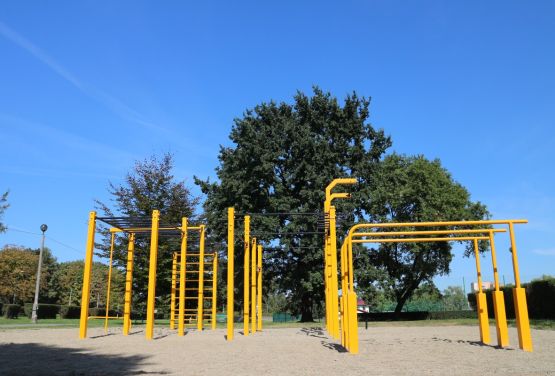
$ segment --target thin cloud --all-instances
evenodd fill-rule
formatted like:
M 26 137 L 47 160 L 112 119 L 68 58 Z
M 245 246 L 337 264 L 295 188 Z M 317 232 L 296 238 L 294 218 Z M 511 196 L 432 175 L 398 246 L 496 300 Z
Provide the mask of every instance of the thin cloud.
M 532 251 L 534 253 L 539 255 L 548 256 L 555 256 L 555 248 L 552 248 L 548 249 L 536 249 Z
M 34 57 L 86 95 L 103 105 L 122 119 L 135 123 L 147 128 L 165 132 L 168 132 L 168 130 L 148 120 L 140 113 L 127 105 L 117 98 L 107 93 L 89 86 L 85 84 L 79 79 L 37 46 L 27 39 L 0 21 L 0 35 L 15 44 L 29 53 Z

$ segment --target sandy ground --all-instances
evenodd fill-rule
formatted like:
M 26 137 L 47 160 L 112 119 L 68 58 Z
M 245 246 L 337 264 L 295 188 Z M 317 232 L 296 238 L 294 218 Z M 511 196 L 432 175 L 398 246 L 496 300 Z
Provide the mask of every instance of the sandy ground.
M 225 331 L 221 329 L 201 332 L 191 331 L 184 337 L 178 337 L 174 331 L 156 327 L 154 341 L 145 341 L 142 328 L 135 328 L 132 335 L 125 337 L 121 335 L 121 329 L 112 329 L 106 336 L 102 329 L 89 329 L 88 340 L 77 340 L 77 329 L 50 329 L 28 330 L 13 329 L 0 332 L 0 375 L 140 375 L 145 374 L 192 375 L 435 375 L 555 375 L 555 331 L 533 329 L 534 353 L 519 351 L 516 329 L 510 328 L 511 347 L 504 349 L 481 345 L 477 342 L 478 328 L 470 326 L 442 326 L 438 327 L 372 327 L 367 330 L 360 328 L 360 352 L 357 356 L 347 353 L 321 330 L 300 328 L 270 329 L 245 337 L 237 330 L 233 342 L 224 341 Z M 495 339 L 493 326 L 490 331 Z

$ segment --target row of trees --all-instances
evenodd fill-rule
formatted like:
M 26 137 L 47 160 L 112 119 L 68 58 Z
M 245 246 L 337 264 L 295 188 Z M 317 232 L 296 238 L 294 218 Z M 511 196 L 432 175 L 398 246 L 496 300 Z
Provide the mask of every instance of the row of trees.
M 36 279 L 36 272 L 38 264 L 39 250 L 12 246 L 7 246 L 0 250 L 0 303 L 17 304 L 29 303 L 33 301 Z M 45 248 L 43 255 L 43 260 L 39 293 L 41 303 L 46 303 L 66 305 L 80 305 L 84 263 L 81 261 L 57 262 L 50 249 Z M 105 306 L 108 271 L 108 265 L 95 261 L 91 278 L 91 288 L 92 304 L 98 306 Z M 122 307 L 125 277 L 123 272 L 118 269 L 113 269 L 112 277 L 111 300 L 116 303 L 111 306 L 117 309 L 119 303 Z
M 264 249 L 264 295 L 279 302 L 285 297 L 288 310 L 295 314 L 301 314 L 303 321 L 310 321 L 321 308 L 323 299 L 323 237 L 320 232 L 318 214 L 322 214 L 325 186 L 336 177 L 357 177 L 358 184 L 349 188 L 353 198 L 337 202 L 337 209 L 341 216 L 338 233 L 341 237 L 355 222 L 476 220 L 487 218 L 489 213 L 483 204 L 471 200 L 469 192 L 451 176 L 438 160 L 429 160 L 421 155 L 407 156 L 388 152 L 393 140 L 381 129 L 376 129 L 369 123 L 370 99 L 351 93 L 341 101 L 316 87 L 310 96 L 298 91 L 291 103 L 267 102 L 247 110 L 235 120 L 230 135 L 231 145 L 220 148 L 216 182 L 194 176 L 194 181 L 206 197 L 199 212 L 200 199 L 192 195 L 187 183 L 172 176 L 173 160 L 170 154 L 138 162 L 120 185 L 110 184 L 111 202 L 95 202 L 99 212 L 107 216 L 149 217 L 154 209 L 160 210 L 162 222 L 179 224 L 182 216 L 208 223 L 208 250 L 220 252 L 220 258 L 225 260 L 226 209 L 232 205 L 238 213 L 303 213 L 307 215 L 253 216 L 252 227 Z M 399 312 L 421 284 L 430 284 L 435 276 L 450 273 L 451 244 L 439 243 L 378 245 L 372 249 L 355 246 L 355 278 L 359 295 L 369 302 L 385 299 L 395 302 L 395 311 Z M 148 238 L 140 237 L 136 243 L 136 264 L 134 275 L 134 303 L 141 305 L 146 299 L 148 272 Z M 171 253 L 179 248 L 179 239 L 162 237 L 160 241 L 157 296 L 168 296 L 170 288 Z M 113 263 L 118 270 L 125 268 L 127 239 L 120 236 L 116 241 Z M 109 232 L 104 228 L 96 246 L 100 256 L 108 257 L 110 240 Z M 242 290 L 242 268 L 236 268 L 236 292 L 240 297 Z M 238 236 L 236 247 L 236 266 L 242 263 L 242 239 Z M 224 279 L 220 279 L 219 291 L 225 295 Z M 237 221 L 236 234 L 242 234 L 241 224 Z M 239 297 L 236 308 L 240 309 L 241 301 Z

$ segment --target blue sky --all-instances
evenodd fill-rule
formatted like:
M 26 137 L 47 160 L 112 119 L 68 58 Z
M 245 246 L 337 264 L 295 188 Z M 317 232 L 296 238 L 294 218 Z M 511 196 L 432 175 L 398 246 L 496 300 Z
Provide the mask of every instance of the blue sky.
M 215 2 L 82 1 L 34 2 L 3 2 L 0 8 L 0 190 L 10 189 L 9 207 L 3 221 L 12 229 L 0 237 L 0 246 L 13 243 L 37 248 L 41 237 L 21 231 L 38 233 L 41 222 L 49 225 L 47 242 L 60 261 L 83 258 L 87 215 L 93 207 L 93 199 L 108 200 L 108 180 L 118 184 L 135 160 L 170 151 L 176 155 L 176 176 L 192 184 L 192 176 L 213 177 L 220 143 L 226 145 L 233 119 L 264 100 L 289 101 L 298 89 L 308 93 L 315 84 L 341 97 L 354 90 L 372 98 L 371 122 L 392 136 L 396 152 L 440 158 L 445 166 L 472 194 L 473 199 L 485 202 L 495 218 L 528 218 L 530 224 L 517 226 L 517 236 L 523 281 L 555 271 L 555 180 L 553 171 L 555 138 L 555 3 L 548 1 L 426 1 L 412 2 L 380 1 L 239 3 Z M 450 276 L 436 279 L 440 288 L 474 279 L 474 260 L 456 257 Z M 500 273 L 511 283 L 512 276 L 507 238 L 499 235 Z M 489 258 L 482 260 L 489 271 Z

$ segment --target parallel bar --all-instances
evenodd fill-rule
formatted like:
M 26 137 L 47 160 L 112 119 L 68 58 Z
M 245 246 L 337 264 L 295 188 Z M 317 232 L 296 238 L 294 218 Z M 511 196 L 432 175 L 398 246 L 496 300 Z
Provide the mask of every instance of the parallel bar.
M 421 242 L 430 242 L 451 241 L 455 241 L 472 240 L 476 239 L 481 240 L 487 240 L 490 238 L 483 236 L 475 236 L 471 237 L 448 237 L 426 238 L 411 238 L 389 239 L 353 239 L 351 243 L 401 243 L 408 242 L 406 243 Z
M 493 233 L 490 233 L 489 237 L 491 250 L 492 261 L 494 278 L 495 290 L 493 294 L 494 312 L 496 321 L 497 339 L 499 347 L 504 347 L 509 345 L 508 330 L 507 325 L 503 291 L 500 290 L 496 256 L 495 245 Z
M 485 295 L 482 290 L 482 277 L 480 263 L 479 244 L 477 239 L 474 239 L 473 243 L 474 245 L 474 250 L 476 266 L 477 277 L 478 287 L 478 291 L 476 294 L 477 309 L 479 325 L 480 337 L 482 343 L 486 344 L 490 344 L 489 322 L 487 310 L 487 306 L 485 298 Z
M 481 234 L 485 233 L 488 234 L 491 230 L 495 233 L 503 233 L 507 231 L 506 229 L 464 229 L 460 230 L 440 230 L 422 231 L 418 231 L 378 232 L 374 232 L 356 233 L 352 234 L 352 237 L 375 236 L 385 236 L 408 235 L 428 235 L 451 234 Z

